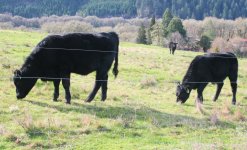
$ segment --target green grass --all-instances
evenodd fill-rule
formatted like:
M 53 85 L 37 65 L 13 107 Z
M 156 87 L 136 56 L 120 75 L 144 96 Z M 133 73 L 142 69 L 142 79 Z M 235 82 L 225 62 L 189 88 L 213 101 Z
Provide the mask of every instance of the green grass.
M 53 87 L 53 83 L 44 83 L 39 81 L 25 99 L 21 100 L 17 100 L 15 96 L 15 87 L 10 79 L 14 70 L 19 68 L 32 49 L 46 34 L 33 32 L 7 31 L 0 31 L 0 76 L 2 77 L 0 81 L 0 149 L 117 149 L 219 149 L 245 149 L 247 138 L 247 81 L 247 59 L 239 59 L 239 85 L 237 98 L 238 106 L 231 106 L 231 89 L 228 79 L 218 100 L 215 104 L 212 99 L 216 89 L 215 85 L 209 85 L 204 92 L 205 102 L 203 106 L 203 111 L 198 111 L 194 104 L 196 93 L 194 90 L 187 103 L 183 105 L 177 105 L 175 93 L 176 85 L 172 83 L 168 83 L 165 81 L 178 81 L 182 79 L 192 59 L 200 53 L 196 53 L 183 51 L 177 51 L 175 56 L 170 55 L 167 49 L 154 46 L 148 46 L 129 43 L 121 43 L 120 48 L 120 62 L 119 67 L 120 73 L 116 81 L 110 72 L 108 98 L 104 103 L 100 101 L 100 93 L 91 104 L 87 104 L 83 101 L 92 89 L 94 81 L 94 73 L 87 76 L 72 75 L 71 91 L 72 95 L 72 105 L 65 105 L 64 90 L 60 86 L 60 98 L 58 103 L 52 102 Z

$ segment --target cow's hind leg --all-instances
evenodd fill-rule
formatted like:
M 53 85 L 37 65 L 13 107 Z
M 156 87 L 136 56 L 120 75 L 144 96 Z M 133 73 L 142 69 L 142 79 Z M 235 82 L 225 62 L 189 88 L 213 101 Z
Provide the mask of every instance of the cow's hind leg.
M 237 83 L 235 82 L 236 83 L 232 82 L 231 84 L 233 96 L 232 100 L 232 104 L 235 105 L 236 105 L 236 97 L 237 87 Z
M 57 100 L 59 96 L 59 85 L 61 80 L 59 79 L 53 81 L 54 87 L 53 101 L 57 101 Z
M 96 74 L 96 78 L 94 87 L 92 92 L 91 92 L 86 100 L 86 102 L 91 102 L 94 98 L 100 88 L 102 84 L 102 79 L 103 81 L 102 77 L 102 73 L 99 71 L 97 71 Z
M 70 78 L 64 78 L 63 80 L 62 78 L 62 83 L 65 90 L 66 103 L 69 104 L 71 103 L 71 99 L 70 88 Z
M 108 75 L 107 75 L 103 78 L 102 85 L 102 96 L 101 101 L 105 101 L 107 97 L 107 92 L 108 86 L 107 88 L 108 82 Z
M 236 105 L 236 99 L 237 85 L 237 77 L 232 78 L 230 77 L 232 91 L 233 95 L 232 100 L 232 104 L 235 105 Z
M 218 98 L 220 94 L 222 88 L 224 84 L 223 81 L 222 83 L 218 83 L 217 86 L 217 90 L 215 95 L 213 101 L 216 101 Z

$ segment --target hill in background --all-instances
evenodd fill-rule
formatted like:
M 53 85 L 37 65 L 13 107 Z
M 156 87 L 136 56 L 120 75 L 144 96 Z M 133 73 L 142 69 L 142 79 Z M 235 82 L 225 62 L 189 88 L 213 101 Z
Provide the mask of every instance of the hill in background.
M 76 15 L 76 14 L 84 16 L 112 17 L 123 17 L 127 18 L 142 17 L 150 17 L 154 15 L 157 17 L 161 17 L 166 9 L 168 8 L 173 11 L 171 12 L 180 18 L 185 19 L 192 18 L 201 20 L 207 16 L 212 16 L 220 18 L 229 19 L 235 19 L 239 17 L 247 17 L 247 1 L 245 0 L 179 0 L 120 0 L 122 1 L 116 0 L 41 0 L 21 0 L 23 1 L 15 0 L 1 0 L 0 5 L 0 13 L 13 13 L 11 14 L 29 18 L 45 16 L 56 15 L 60 16 L 63 15 Z

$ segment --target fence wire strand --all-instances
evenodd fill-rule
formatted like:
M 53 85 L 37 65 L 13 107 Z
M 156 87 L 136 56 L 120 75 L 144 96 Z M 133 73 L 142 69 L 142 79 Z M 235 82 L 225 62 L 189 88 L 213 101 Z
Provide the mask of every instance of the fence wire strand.
M 57 50 L 72 51 L 79 51 L 88 52 L 92 52 L 107 53 L 116 53 L 116 54 L 121 52 L 122 51 L 117 52 L 113 51 L 105 51 L 93 49 L 88 49 L 72 48 L 59 48 L 53 47 L 55 48 L 50 47 L 52 48 L 48 47 L 42 47 L 36 46 L 32 48 L 33 50 L 37 48 L 48 50 Z M 233 59 L 238 58 L 242 58 L 240 57 L 235 56 L 237 57 L 232 57 L 216 56 L 209 56 L 211 57 L 220 58 L 224 58 L 228 59 L 231 58 Z M 18 45 L 16 46 L 12 44 L 6 44 L 11 46 L 13 47 L 17 47 Z M 200 55 L 203 56 L 205 55 Z M 3 42 L 2 44 L 4 44 Z M 210 54 L 209 52 L 208 54 Z
M 69 78 L 61 78 L 45 77 L 0 77 L 0 81 L 10 81 L 8 80 L 12 81 L 14 79 L 39 79 L 52 80 L 50 81 L 55 80 L 69 80 L 73 82 L 78 82 L 79 79 Z M 132 80 L 134 81 L 123 81 L 122 79 L 122 81 L 115 79 L 117 80 L 96 80 L 92 79 L 93 81 L 98 82 L 117 82 L 117 83 L 121 82 L 136 83 L 134 82 L 139 83 L 139 82 Z M 199 83 L 203 83 L 207 84 L 205 83 L 219 84 L 223 83 L 224 84 L 225 82 L 206 81 L 204 82 L 183 82 L 185 83 L 194 84 Z M 164 83 L 177 84 L 181 82 L 180 80 L 165 80 L 160 83 Z M 229 82 L 232 83 L 236 83 L 238 84 L 243 83 L 247 83 L 247 81 L 239 81 L 235 82 Z

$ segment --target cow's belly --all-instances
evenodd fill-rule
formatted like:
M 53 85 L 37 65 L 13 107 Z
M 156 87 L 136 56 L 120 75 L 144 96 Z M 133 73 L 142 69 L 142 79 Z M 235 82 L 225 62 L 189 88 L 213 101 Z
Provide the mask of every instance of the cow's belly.
M 98 66 L 97 68 L 97 65 L 92 65 L 88 66 L 77 66 L 73 68 L 72 68 L 71 72 L 74 73 L 82 75 L 87 75 L 97 70 Z

